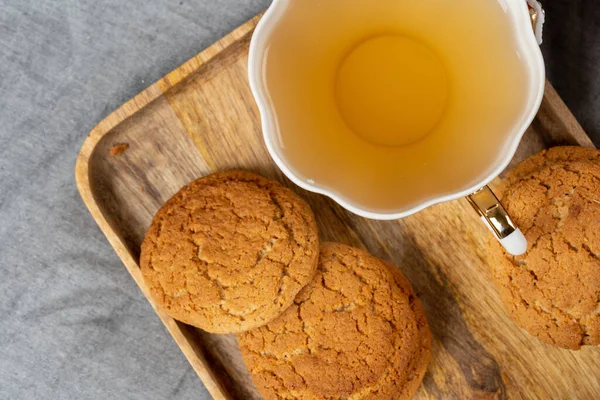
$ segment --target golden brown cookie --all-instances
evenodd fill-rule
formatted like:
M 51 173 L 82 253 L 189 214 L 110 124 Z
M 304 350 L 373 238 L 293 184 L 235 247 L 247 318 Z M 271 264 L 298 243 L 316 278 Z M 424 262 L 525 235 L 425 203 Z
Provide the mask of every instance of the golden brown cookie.
M 238 338 L 245 362 L 252 375 L 255 384 L 266 400 L 277 399 L 409 399 L 416 391 L 425 373 L 430 356 L 431 340 L 430 333 L 424 312 L 408 281 L 395 267 L 361 250 L 340 244 L 323 243 L 316 277 L 298 294 L 293 305 L 281 316 L 264 327 L 240 334 Z
M 141 247 L 141 270 L 152 296 L 159 306 L 176 319 L 214 333 L 234 333 L 264 325 L 279 315 L 292 304 L 295 296 L 313 277 L 318 261 L 319 246 L 315 219 L 307 203 L 292 192 L 275 182 L 251 173 L 240 171 L 218 173 L 201 178 L 184 187 L 157 212 Z
M 522 256 L 514 257 L 507 254 L 496 241 L 490 242 L 491 257 L 490 262 L 503 303 L 514 320 L 527 331 L 546 343 L 569 349 L 578 349 L 583 345 L 600 345 L 600 151 L 569 147 L 561 147 L 542 152 L 523 162 L 507 175 L 506 184 L 501 194 L 502 201 L 509 214 L 523 231 L 528 241 L 528 251 Z

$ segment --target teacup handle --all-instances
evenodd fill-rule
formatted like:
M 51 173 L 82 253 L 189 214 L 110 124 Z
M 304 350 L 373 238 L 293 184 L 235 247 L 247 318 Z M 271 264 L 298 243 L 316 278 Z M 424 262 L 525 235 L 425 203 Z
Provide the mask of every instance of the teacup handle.
M 528 6 L 533 29 L 538 45 L 541 45 L 543 40 L 542 41 L 543 26 L 545 22 L 545 14 L 541 4 L 536 0 L 526 0 Z
M 524 235 L 511 219 L 499 200 L 490 188 L 487 185 L 466 197 L 475 210 L 480 216 L 482 220 L 488 227 L 508 253 L 516 256 L 521 255 L 527 251 L 527 241 Z

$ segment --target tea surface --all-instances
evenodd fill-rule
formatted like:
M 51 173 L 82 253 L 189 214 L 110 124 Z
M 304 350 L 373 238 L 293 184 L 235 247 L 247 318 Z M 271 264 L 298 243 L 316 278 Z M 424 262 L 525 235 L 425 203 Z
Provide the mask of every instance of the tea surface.
M 376 212 L 391 212 L 408 207 L 444 193 L 465 189 L 490 173 L 489 168 L 502 152 L 509 134 L 522 124 L 523 111 L 528 101 L 528 71 L 519 54 L 512 22 L 506 14 L 501 0 L 326 0 L 289 1 L 285 14 L 273 31 L 263 65 L 267 88 L 277 119 L 279 139 L 285 157 L 294 168 L 295 173 L 333 191 L 364 209 Z

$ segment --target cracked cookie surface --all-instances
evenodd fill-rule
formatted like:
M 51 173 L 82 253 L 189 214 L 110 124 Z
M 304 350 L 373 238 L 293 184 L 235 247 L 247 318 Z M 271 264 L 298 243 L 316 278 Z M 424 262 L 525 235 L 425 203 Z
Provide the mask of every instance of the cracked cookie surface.
M 490 263 L 501 298 L 510 315 L 520 326 L 544 342 L 556 346 L 571 349 L 578 349 L 583 345 L 600 345 L 600 151 L 571 147 L 558 147 L 538 154 L 526 160 L 508 173 L 501 191 L 501 200 L 509 214 L 524 233 L 528 241 L 528 250 L 524 255 L 516 257 L 508 255 L 496 241 L 490 241 Z
M 319 265 L 315 277 L 297 296 L 293 305 L 278 318 L 265 326 L 237 335 L 243 357 L 255 384 L 266 400 L 277 399 L 408 399 L 415 393 L 425 373 L 430 356 L 431 338 L 424 312 L 408 281 L 397 268 L 363 251 L 341 244 L 325 243 L 321 246 Z
M 319 247 L 316 222 L 308 204 L 288 189 L 275 182 L 254 174 L 242 171 L 227 171 L 200 178 L 183 188 L 164 205 L 155 216 L 142 244 L 140 262 L 142 273 L 156 303 L 174 318 L 213 333 L 237 333 L 263 325 L 280 315 L 293 302 L 296 295 L 312 278 L 317 266 Z

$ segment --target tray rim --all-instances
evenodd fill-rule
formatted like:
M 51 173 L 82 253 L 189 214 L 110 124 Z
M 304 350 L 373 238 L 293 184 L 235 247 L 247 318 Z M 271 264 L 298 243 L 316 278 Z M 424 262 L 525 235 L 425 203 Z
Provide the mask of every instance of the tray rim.
M 89 173 L 89 162 L 98 143 L 115 128 L 180 83 L 225 50 L 236 43 L 254 30 L 263 14 L 262 12 L 255 16 L 166 75 L 155 82 L 111 113 L 96 125 L 88 134 L 82 145 L 75 164 L 75 179 L 77 188 L 84 203 L 97 224 L 154 310 L 161 320 L 174 340 L 213 398 L 217 400 L 231 400 L 231 395 L 214 373 L 210 364 L 203 355 L 203 351 L 196 342 L 195 335 L 188 326 L 173 319 L 156 306 L 142 277 L 138 264 L 119 235 L 113 229 L 94 198 Z M 545 102 L 555 109 L 554 113 L 564 116 L 562 121 L 568 128 L 569 133 L 581 147 L 595 147 L 592 141 L 550 83 L 546 80 L 544 95 Z

